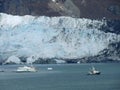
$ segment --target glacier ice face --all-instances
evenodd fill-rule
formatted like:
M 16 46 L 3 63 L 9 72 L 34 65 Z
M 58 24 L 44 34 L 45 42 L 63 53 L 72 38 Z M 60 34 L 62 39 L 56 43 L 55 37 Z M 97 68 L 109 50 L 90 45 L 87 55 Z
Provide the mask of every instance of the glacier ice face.
M 27 15 L 25 16 L 15 16 L 1 13 L 0 16 L 0 55 L 6 57 L 8 57 L 12 55 L 15 55 L 19 57 L 25 56 L 26 57 L 36 56 L 42 58 L 51 58 L 55 57 L 60 58 L 79 58 L 92 56 L 96 55 L 101 51 L 108 47 L 109 44 L 114 42 L 118 42 L 120 37 L 120 36 L 113 33 L 106 33 L 102 31 L 98 30 L 104 25 L 106 25 L 106 22 L 104 21 L 93 20 L 87 19 L 82 19 L 67 17 L 48 17 L 44 16 L 36 17 Z
M 8 64 L 13 63 L 20 64 L 21 62 L 21 61 L 18 57 L 14 56 L 10 56 L 5 62 L 4 64 Z

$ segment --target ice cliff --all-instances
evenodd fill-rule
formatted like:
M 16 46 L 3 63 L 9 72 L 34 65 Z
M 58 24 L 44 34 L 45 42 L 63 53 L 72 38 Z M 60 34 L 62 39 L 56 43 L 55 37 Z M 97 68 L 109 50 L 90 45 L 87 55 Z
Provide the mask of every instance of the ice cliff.
M 1 59 L 5 59 L 13 55 L 20 57 L 27 57 L 34 56 L 42 58 L 66 58 L 71 59 L 88 57 L 97 55 L 102 51 L 109 48 L 107 47 L 112 43 L 116 43 L 120 41 L 120 35 L 118 34 L 107 32 L 107 33 L 99 29 L 102 29 L 100 28 L 107 25 L 105 20 L 94 20 L 82 18 L 78 18 L 64 17 L 65 16 L 59 17 L 48 17 L 44 16 L 36 17 L 28 15 L 24 16 L 15 16 L 2 13 L 0 15 L 0 57 Z

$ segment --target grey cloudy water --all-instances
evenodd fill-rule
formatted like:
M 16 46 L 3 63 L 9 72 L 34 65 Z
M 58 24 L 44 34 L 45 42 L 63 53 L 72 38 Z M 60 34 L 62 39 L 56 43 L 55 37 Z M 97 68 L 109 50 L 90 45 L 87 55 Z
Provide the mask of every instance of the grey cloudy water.
M 53 65 L 35 65 L 35 66 L 39 71 L 35 73 L 16 73 L 11 71 L 14 70 L 19 66 L 15 65 L 8 65 L 0 66 L 0 67 L 5 69 L 6 72 L 0 72 L 0 90 L 120 90 L 120 72 L 119 67 L 120 69 L 120 63 L 110 63 L 106 64 L 100 63 L 102 64 L 65 64 L 61 65 L 57 64 Z M 91 67 L 91 65 L 94 65 L 96 68 L 97 69 L 101 71 L 101 75 L 87 75 L 87 74 Z M 50 67 L 54 68 L 53 69 L 52 71 L 49 71 L 46 69 Z

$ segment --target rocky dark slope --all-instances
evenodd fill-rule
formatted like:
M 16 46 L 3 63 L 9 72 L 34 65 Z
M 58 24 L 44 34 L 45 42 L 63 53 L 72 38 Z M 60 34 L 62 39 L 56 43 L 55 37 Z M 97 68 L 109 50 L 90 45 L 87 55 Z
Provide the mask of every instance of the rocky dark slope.
M 16 15 L 26 15 L 26 14 L 38 16 L 40 15 L 53 16 L 69 16 L 76 17 L 87 18 L 96 19 L 100 19 L 104 17 L 105 17 L 109 19 L 120 19 L 120 0 L 55 0 L 57 2 L 54 2 L 54 0 L 4 0 L 0 0 L 0 12 L 12 14 Z

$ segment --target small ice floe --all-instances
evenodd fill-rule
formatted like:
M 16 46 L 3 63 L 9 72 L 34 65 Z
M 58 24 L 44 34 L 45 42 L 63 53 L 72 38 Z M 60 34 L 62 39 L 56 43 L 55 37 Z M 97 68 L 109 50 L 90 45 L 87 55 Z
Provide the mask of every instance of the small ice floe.
M 54 69 L 52 67 L 48 67 L 50 68 L 48 68 L 46 69 L 50 71 Z

